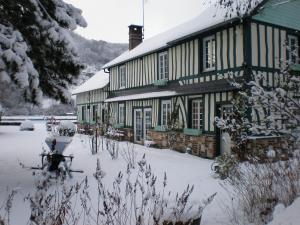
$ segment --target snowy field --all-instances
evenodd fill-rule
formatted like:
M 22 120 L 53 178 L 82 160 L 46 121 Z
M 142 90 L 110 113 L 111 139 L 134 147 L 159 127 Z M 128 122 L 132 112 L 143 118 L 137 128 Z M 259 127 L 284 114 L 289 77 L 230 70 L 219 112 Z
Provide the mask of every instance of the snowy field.
M 222 188 L 220 180 L 214 178 L 210 168 L 212 161 L 189 155 L 179 153 L 174 151 L 148 148 L 139 145 L 135 145 L 134 149 L 137 154 L 137 160 L 141 159 L 144 153 L 146 155 L 146 159 L 151 165 L 154 172 L 158 177 L 158 184 L 162 183 L 164 172 L 167 172 L 167 190 L 171 191 L 175 194 L 177 192 L 181 193 L 188 184 L 192 184 L 196 187 L 191 197 L 192 202 L 200 202 L 217 191 L 217 195 L 212 204 L 205 209 L 202 220 L 201 225 L 220 225 L 231 224 L 227 213 L 230 203 L 227 192 Z M 13 126 L 0 126 L 0 203 L 4 200 L 9 190 L 17 187 L 18 191 L 13 207 L 11 224 L 16 225 L 26 224 L 30 216 L 28 202 L 24 202 L 23 198 L 34 189 L 34 179 L 32 175 L 32 171 L 21 167 L 18 163 L 22 163 L 26 166 L 36 166 L 41 163 L 39 155 L 43 147 L 48 148 L 44 142 L 48 134 L 44 122 L 35 122 L 35 131 L 19 131 L 19 127 Z M 108 186 L 111 185 L 118 172 L 126 170 L 126 163 L 120 154 L 118 160 L 112 160 L 107 151 L 101 151 L 95 155 L 91 155 L 90 145 L 88 136 L 76 134 L 71 143 L 66 149 L 65 154 L 72 154 L 75 156 L 72 168 L 85 170 L 83 174 L 76 173 L 73 177 L 68 179 L 68 182 L 73 183 L 77 181 L 81 181 L 87 175 L 91 186 L 90 191 L 95 192 L 90 195 L 96 194 L 96 186 L 92 175 L 95 171 L 97 159 L 100 159 L 101 165 L 107 175 L 104 179 Z M 292 209 L 299 208 L 300 204 Z M 124 142 L 119 145 L 127 145 Z M 282 223 L 272 223 L 274 225 Z

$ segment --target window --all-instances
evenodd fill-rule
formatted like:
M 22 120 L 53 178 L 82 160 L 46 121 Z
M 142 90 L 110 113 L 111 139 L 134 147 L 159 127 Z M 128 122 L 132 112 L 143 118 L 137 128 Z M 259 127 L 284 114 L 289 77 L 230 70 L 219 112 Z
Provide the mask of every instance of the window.
M 150 129 L 151 129 L 152 125 L 152 112 L 151 108 L 148 108 L 144 109 L 144 139 L 147 139 L 147 134 Z
M 164 79 L 168 79 L 168 54 L 167 52 L 163 52 L 159 54 L 159 75 L 158 79 L 160 80 Z
M 123 65 L 119 67 L 119 87 L 120 89 L 125 88 L 126 84 L 126 74 L 125 65 Z
M 93 105 L 92 108 L 92 120 L 95 121 L 96 121 L 97 117 L 97 105 Z
M 288 59 L 290 62 L 295 64 L 298 63 L 298 50 L 299 52 L 298 44 L 298 40 L 297 36 L 289 35 L 288 38 L 288 56 L 287 54 Z
M 123 126 L 124 126 L 125 122 L 125 107 L 124 103 L 120 103 L 122 104 L 119 104 L 119 110 L 118 119 L 118 123 Z
M 81 117 L 82 121 L 85 121 L 85 116 L 86 112 L 85 114 L 86 110 L 85 106 L 82 106 L 82 110 Z
M 161 125 L 163 126 L 167 126 L 171 115 L 171 101 L 169 100 L 164 100 L 163 102 L 162 100 L 161 109 Z
M 215 52 L 215 36 L 210 36 L 203 39 L 203 65 L 204 71 L 208 71 L 216 69 L 215 68 L 215 57 L 216 59 Z
M 201 99 L 197 99 L 192 101 L 192 128 L 195 129 L 202 130 L 203 126 L 203 108 L 202 101 Z

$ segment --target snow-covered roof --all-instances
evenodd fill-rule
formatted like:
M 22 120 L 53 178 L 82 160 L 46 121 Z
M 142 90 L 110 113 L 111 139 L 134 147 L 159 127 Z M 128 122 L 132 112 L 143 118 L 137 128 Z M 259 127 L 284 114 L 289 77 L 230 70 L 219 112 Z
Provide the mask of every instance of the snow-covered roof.
M 237 13 L 232 12 L 230 17 L 226 16 L 229 10 L 221 7 L 217 8 L 216 6 L 212 5 L 205 10 L 199 15 L 193 19 L 189 21 L 175 27 L 167 31 L 146 40 L 139 45 L 133 49 L 127 51 L 118 57 L 104 65 L 103 68 L 107 68 L 129 60 L 140 56 L 168 46 L 168 43 L 173 42 L 180 39 L 184 39 L 186 37 L 209 29 L 223 24 L 238 18 Z M 264 0 L 253 1 L 252 10 L 260 3 Z M 243 0 L 237 0 L 240 1 L 245 1 Z
M 167 97 L 179 95 L 176 91 L 161 91 L 157 92 L 153 92 L 138 94 L 129 95 L 125 96 L 122 96 L 106 99 L 105 102 L 109 102 L 124 101 L 133 100 L 142 99 L 146 99 L 160 97 Z
M 100 70 L 93 76 L 84 83 L 78 87 L 78 88 L 73 91 L 72 90 L 72 95 L 76 95 L 77 94 L 94 90 L 104 88 L 109 82 L 109 74 L 104 72 L 104 70 Z

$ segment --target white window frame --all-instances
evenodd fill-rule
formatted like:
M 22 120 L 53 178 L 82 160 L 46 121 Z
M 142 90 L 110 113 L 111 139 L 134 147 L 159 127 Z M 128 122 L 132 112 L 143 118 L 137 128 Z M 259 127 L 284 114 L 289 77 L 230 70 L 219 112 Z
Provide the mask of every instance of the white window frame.
M 289 61 L 292 63 L 296 64 L 299 63 L 298 56 L 299 58 L 299 48 L 298 37 L 294 35 L 288 35 L 288 48 L 289 46 L 288 53 Z M 296 45 L 292 46 L 292 40 L 296 41 L 295 42 L 295 44 Z M 296 55 L 293 55 L 293 51 L 296 51 Z M 294 50 L 291 48 L 295 47 L 295 49 Z
M 159 53 L 158 58 L 158 65 L 159 69 L 158 74 L 158 79 L 161 80 L 165 79 L 168 80 L 169 74 L 168 56 L 168 52 L 166 51 Z
M 125 125 L 125 105 L 124 103 L 120 103 L 118 106 L 118 123 L 123 126 Z
M 161 103 L 161 126 L 167 126 L 171 115 L 171 100 L 163 100 Z
M 144 111 L 143 120 L 144 136 L 144 140 L 146 140 L 147 135 L 147 131 L 149 131 L 151 129 L 152 125 L 152 108 L 145 108 Z M 148 118 L 147 116 L 147 112 L 148 113 L 150 114 Z
M 124 89 L 126 86 L 126 69 L 125 65 L 121 65 L 123 66 L 119 66 L 119 89 Z
M 216 66 L 216 48 L 215 50 L 216 44 L 216 40 L 215 35 L 213 35 L 203 38 L 203 70 L 206 71 L 211 71 L 215 70 Z M 209 42 L 214 43 L 210 45 L 210 52 L 208 51 L 207 53 L 207 48 L 206 43 Z M 207 62 L 210 61 L 212 62 Z
M 203 100 L 201 99 L 193 99 L 191 103 L 192 107 L 191 108 L 191 114 L 192 122 L 191 120 L 192 129 L 203 130 L 204 114 Z M 195 103 L 197 104 L 196 109 L 195 108 Z

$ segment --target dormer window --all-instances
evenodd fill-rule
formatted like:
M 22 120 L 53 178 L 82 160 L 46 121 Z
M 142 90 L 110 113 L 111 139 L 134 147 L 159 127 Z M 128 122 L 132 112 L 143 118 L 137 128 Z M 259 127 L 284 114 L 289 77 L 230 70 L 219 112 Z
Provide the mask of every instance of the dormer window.
M 123 65 L 119 67 L 119 87 L 120 89 L 124 89 L 126 86 L 126 71 L 125 67 L 126 69 L 125 65 Z
M 291 63 L 296 64 L 298 63 L 298 59 L 299 55 L 298 56 L 299 49 L 298 44 L 298 40 L 297 36 L 292 35 L 288 35 L 288 59 L 290 62 Z
M 213 35 L 208 37 L 207 37 L 203 39 L 203 70 L 206 71 L 210 71 L 215 70 L 215 63 L 216 59 L 215 52 L 215 36 Z
M 167 81 L 168 77 L 168 52 L 166 51 L 164 52 L 159 53 L 159 75 L 158 79 L 161 80 L 166 79 Z

